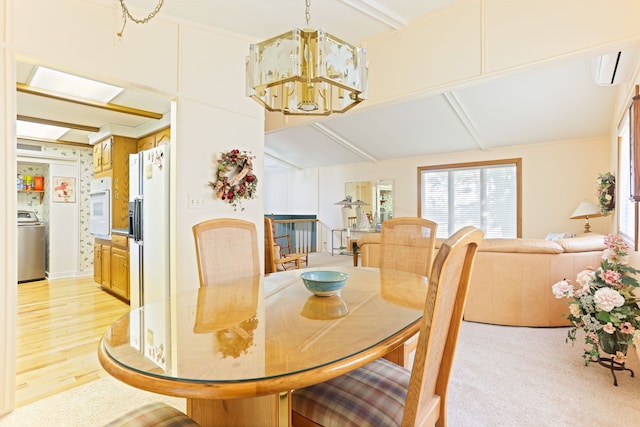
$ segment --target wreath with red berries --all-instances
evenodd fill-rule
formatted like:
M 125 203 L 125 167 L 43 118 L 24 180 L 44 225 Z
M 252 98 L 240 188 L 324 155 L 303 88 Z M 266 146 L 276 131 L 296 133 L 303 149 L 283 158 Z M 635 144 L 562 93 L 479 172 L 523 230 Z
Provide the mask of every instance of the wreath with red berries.
M 209 186 L 214 190 L 216 197 L 231 204 L 236 211 L 239 206 L 243 210 L 245 209 L 241 205 L 242 200 L 256 198 L 257 183 L 258 181 L 252 170 L 252 160 L 256 158 L 248 151 L 241 151 L 237 149 L 233 149 L 232 151 L 220 154 L 220 159 L 217 160 L 216 182 L 209 182 Z

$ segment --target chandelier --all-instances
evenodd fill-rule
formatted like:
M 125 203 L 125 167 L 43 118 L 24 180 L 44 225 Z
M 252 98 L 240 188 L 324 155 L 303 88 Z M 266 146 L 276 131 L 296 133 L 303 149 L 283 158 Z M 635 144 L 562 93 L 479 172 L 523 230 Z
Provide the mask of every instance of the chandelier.
M 364 49 L 356 47 L 320 29 L 310 29 L 310 0 L 306 0 L 306 29 L 297 28 L 257 44 L 252 44 L 247 59 L 247 95 L 255 100 L 269 111 L 279 111 L 286 115 L 325 116 L 335 112 L 342 113 L 363 101 L 366 97 L 367 72 L 366 53 Z
M 153 11 L 149 13 L 146 17 L 141 18 L 137 18 L 132 15 L 126 5 L 124 0 L 119 0 L 121 8 L 123 24 L 121 30 L 116 34 L 119 38 L 123 37 L 124 31 L 128 18 L 137 24 L 146 24 L 156 16 L 160 11 L 164 4 L 164 0 L 159 0 L 156 6 Z

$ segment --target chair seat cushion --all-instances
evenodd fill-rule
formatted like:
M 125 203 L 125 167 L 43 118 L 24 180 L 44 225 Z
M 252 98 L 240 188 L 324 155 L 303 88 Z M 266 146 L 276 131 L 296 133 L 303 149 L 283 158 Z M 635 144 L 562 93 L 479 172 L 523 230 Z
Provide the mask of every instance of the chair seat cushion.
M 104 427 L 146 427 L 150 426 L 159 427 L 200 427 L 198 424 L 182 412 L 171 406 L 161 402 L 154 402 L 135 409 L 125 414 L 105 425 Z
M 302 389 L 295 390 L 292 395 L 292 410 L 324 427 L 371 426 L 397 426 L 401 424 L 410 376 L 410 371 L 384 359 L 379 359 L 354 371 L 328 381 Z

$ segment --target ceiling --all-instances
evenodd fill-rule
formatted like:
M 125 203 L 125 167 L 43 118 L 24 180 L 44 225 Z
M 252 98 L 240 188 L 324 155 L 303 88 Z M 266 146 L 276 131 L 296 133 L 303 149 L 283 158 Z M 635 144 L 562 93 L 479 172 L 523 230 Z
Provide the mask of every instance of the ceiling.
M 594 81 L 594 58 L 582 58 L 495 79 L 475 85 L 377 108 L 356 107 L 347 113 L 323 117 L 316 122 L 270 132 L 265 135 L 265 173 L 295 168 L 312 168 L 478 149 L 484 150 L 542 142 L 597 137 L 609 134 L 618 85 L 597 85 Z M 257 41 L 282 33 L 295 26 L 304 27 L 304 0 L 166 0 L 160 14 L 245 35 Z M 317 0 L 311 4 L 311 24 L 355 44 L 376 34 L 401 28 L 417 17 L 454 3 L 459 0 Z M 18 115 L 64 122 L 131 130 L 132 136 L 149 126 L 150 119 L 67 103 L 18 92 Z M 165 114 L 170 110 L 169 101 L 159 97 L 125 90 L 113 103 Z M 156 6 L 157 0 L 125 0 L 129 8 L 136 17 L 144 16 Z M 625 52 L 623 65 L 630 69 L 636 66 L 640 57 L 637 50 Z M 65 140 L 86 142 L 91 132 L 75 130 L 64 136 Z M 33 67 L 21 63 L 17 71 L 18 82 L 27 83 Z

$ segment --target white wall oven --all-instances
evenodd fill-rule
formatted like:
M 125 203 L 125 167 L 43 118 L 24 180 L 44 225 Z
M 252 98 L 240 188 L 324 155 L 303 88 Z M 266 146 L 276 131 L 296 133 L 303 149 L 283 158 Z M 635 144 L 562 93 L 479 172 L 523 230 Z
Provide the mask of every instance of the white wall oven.
M 111 229 L 111 199 L 112 183 L 110 177 L 106 177 L 92 180 L 90 190 L 90 233 L 96 237 L 106 239 L 110 239 Z

